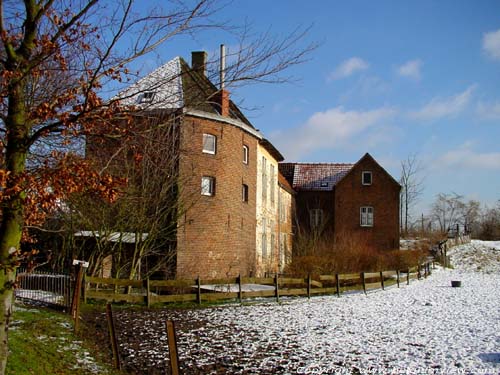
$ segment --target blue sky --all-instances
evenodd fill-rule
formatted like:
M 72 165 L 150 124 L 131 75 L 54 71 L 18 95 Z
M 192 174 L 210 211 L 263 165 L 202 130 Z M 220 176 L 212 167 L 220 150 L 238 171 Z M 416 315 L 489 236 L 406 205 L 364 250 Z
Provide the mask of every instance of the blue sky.
M 366 152 L 371 153 L 395 178 L 399 178 L 401 161 L 414 153 L 422 163 L 425 191 L 415 213 L 425 212 L 437 193 L 455 192 L 492 206 L 500 197 L 500 1 L 294 1 L 234 0 L 217 16 L 237 24 L 247 18 L 256 32 L 269 31 L 278 36 L 292 32 L 295 27 L 313 25 L 307 40 L 321 43 L 307 62 L 286 72 L 298 78 L 298 82 L 281 85 L 254 85 L 236 89 L 231 93 L 236 101 L 244 99 L 244 105 L 258 108 L 244 113 L 282 152 L 288 161 L 329 162 L 355 162 Z M 190 61 L 191 50 L 215 51 L 222 42 L 231 47 L 235 42 L 229 35 L 212 31 L 190 38 L 182 38 L 158 51 L 160 63 L 179 55 Z

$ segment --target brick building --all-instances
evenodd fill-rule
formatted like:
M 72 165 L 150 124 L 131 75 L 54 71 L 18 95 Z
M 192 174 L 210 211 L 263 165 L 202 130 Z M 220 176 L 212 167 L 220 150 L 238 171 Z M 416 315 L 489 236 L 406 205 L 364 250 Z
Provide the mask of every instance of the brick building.
M 399 200 L 400 186 L 398 182 L 376 162 L 374 158 L 367 153 L 356 164 L 315 163 L 280 163 L 280 170 L 296 192 L 296 200 L 297 230 L 307 233 L 315 232 L 320 235 L 338 240 L 339 236 L 358 236 L 378 250 L 399 249 Z
M 291 220 L 281 223 L 279 203 L 282 196 L 289 205 L 292 201 L 290 192 L 280 194 L 278 178 L 278 163 L 284 159 L 279 152 L 248 120 L 230 99 L 229 92 L 222 88 L 216 88 L 206 76 L 206 52 L 193 52 L 191 68 L 182 58 L 175 58 L 125 90 L 120 95 L 122 105 L 132 106 L 141 113 L 175 122 L 178 159 L 178 194 L 180 213 L 177 219 L 176 250 L 176 276 L 180 278 L 198 276 L 205 278 L 258 275 L 278 271 L 285 256 L 280 254 L 280 249 L 290 249 L 290 237 L 282 236 L 284 232 L 291 234 Z

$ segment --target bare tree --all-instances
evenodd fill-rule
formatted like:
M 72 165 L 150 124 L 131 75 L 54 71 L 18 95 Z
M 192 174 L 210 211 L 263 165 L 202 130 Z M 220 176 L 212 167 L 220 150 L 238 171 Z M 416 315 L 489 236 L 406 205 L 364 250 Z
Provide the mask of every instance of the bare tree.
M 441 233 L 446 233 L 456 225 L 459 224 L 463 217 L 463 206 L 464 208 L 463 196 L 453 193 L 448 194 L 440 193 L 436 197 L 431 209 L 431 215 L 433 219 L 437 224 Z
M 401 231 L 406 236 L 408 232 L 409 221 L 411 221 L 411 210 L 418 201 L 424 190 L 421 164 L 416 155 L 411 155 L 401 162 L 401 171 L 400 182 L 401 186 L 400 197 L 400 225 Z
M 0 0 L 0 131 L 2 156 L 0 174 L 0 197 L 2 212 L 0 227 L 0 374 L 4 374 L 8 351 L 7 336 L 8 326 L 11 315 L 12 295 L 21 239 L 28 234 L 25 228 L 42 224 L 47 214 L 60 207 L 60 202 L 73 193 L 93 194 L 108 200 L 115 199 L 122 181 L 103 171 L 74 151 L 75 147 L 53 149 L 55 144 L 73 146 L 84 136 L 99 136 L 123 134 L 123 126 L 117 127 L 119 115 L 121 125 L 130 124 L 131 119 L 120 105 L 118 96 L 111 100 L 103 100 L 107 90 L 116 89 L 133 79 L 132 63 L 179 35 L 193 33 L 201 29 L 225 27 L 224 23 L 212 21 L 218 6 L 215 0 L 177 1 L 165 2 L 164 7 L 145 10 L 132 0 L 120 0 L 116 2 L 101 2 L 97 0 L 69 0 L 65 1 L 41 0 L 8 1 Z M 263 36 L 270 42 L 244 43 L 249 53 L 241 52 L 242 59 L 231 79 L 235 82 L 252 81 L 280 81 L 279 74 L 282 70 L 302 61 L 312 47 L 295 48 L 304 34 L 297 32 L 281 40 Z

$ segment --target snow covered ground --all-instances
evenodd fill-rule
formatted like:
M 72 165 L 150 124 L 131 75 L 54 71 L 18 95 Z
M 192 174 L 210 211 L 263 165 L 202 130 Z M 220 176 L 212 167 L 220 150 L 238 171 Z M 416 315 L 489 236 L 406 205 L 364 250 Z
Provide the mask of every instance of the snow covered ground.
M 120 336 L 122 357 L 127 366 L 144 373 L 156 373 L 155 369 L 165 369 L 167 352 L 165 329 L 165 319 L 176 321 L 181 365 L 186 374 L 381 374 L 500 374 L 500 243 L 474 241 L 449 251 L 455 269 L 436 269 L 429 278 L 403 286 L 369 293 L 345 295 L 340 298 L 330 296 L 290 300 L 280 304 L 270 303 L 241 306 L 237 305 L 195 310 L 159 310 L 140 312 L 121 311 L 116 314 Z M 451 280 L 461 280 L 462 287 L 453 289 L 450 285 Z

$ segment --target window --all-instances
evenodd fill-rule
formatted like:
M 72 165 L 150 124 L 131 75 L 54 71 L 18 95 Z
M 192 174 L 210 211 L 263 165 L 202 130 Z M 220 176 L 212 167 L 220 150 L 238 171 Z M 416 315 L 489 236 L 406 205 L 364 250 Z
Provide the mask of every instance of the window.
M 244 202 L 248 202 L 248 196 L 249 190 L 248 185 L 244 184 L 242 184 L 242 201 Z
M 266 229 L 267 223 L 265 218 L 262 218 L 262 236 L 261 240 L 262 252 L 262 256 L 263 260 L 267 258 L 267 227 Z
M 311 229 L 319 229 L 323 224 L 323 210 L 321 209 L 311 209 L 309 210 L 310 220 L 310 225 Z
M 275 166 L 271 164 L 270 167 L 270 198 L 271 204 L 274 208 L 275 198 Z
M 286 222 L 287 220 L 287 208 L 284 197 L 281 199 L 280 206 L 280 221 L 282 222 Z
M 363 171 L 362 174 L 362 184 L 365 185 L 371 185 L 372 183 L 372 172 L 370 171 Z
M 211 134 L 203 134 L 203 153 L 214 154 L 216 153 L 216 136 L 215 136 Z
M 360 210 L 360 225 L 363 227 L 372 227 L 373 225 L 373 207 L 361 207 Z
M 262 198 L 263 202 L 266 202 L 267 198 L 267 161 L 265 157 L 262 157 Z
M 249 156 L 249 150 L 248 146 L 244 145 L 243 146 L 243 162 L 244 164 L 248 164 Z
M 147 91 L 141 94 L 139 98 L 139 103 L 150 103 L 153 101 L 155 94 L 155 92 L 153 91 Z
M 203 176 L 201 180 L 201 194 L 207 196 L 211 196 L 215 195 L 215 178 L 213 177 L 207 176 Z

